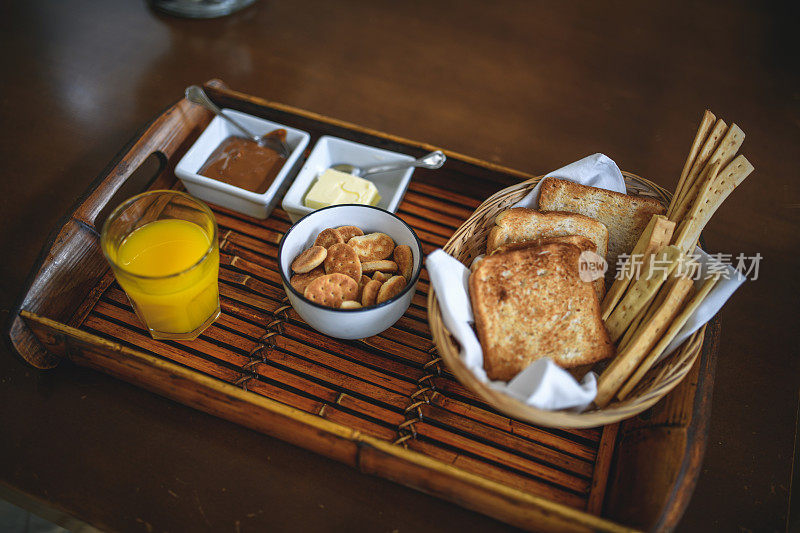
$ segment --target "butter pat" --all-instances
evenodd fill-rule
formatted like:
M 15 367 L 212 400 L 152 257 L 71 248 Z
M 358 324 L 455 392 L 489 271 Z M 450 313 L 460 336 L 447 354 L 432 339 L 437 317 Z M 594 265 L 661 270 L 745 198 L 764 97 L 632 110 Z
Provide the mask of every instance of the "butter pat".
M 304 205 L 309 208 L 318 209 L 333 205 L 355 203 L 353 204 L 376 205 L 381 198 L 375 186 L 371 181 L 346 173 L 331 169 L 327 169 L 317 180 L 309 190 L 304 200 Z

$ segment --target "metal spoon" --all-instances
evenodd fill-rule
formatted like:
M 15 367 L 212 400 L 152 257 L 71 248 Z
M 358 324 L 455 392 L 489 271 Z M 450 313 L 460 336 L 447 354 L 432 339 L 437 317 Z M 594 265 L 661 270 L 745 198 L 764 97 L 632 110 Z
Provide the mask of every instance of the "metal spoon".
M 366 167 L 358 167 L 353 165 L 342 163 L 334 165 L 331 168 L 335 170 L 351 174 L 359 177 L 412 167 L 419 167 L 431 169 L 438 169 L 445 163 L 446 157 L 442 152 L 437 150 L 413 161 L 404 161 Z
M 223 113 L 223 111 L 212 102 L 201 87 L 193 85 L 186 88 L 185 93 L 186 99 L 193 103 L 200 105 L 211 111 L 228 122 L 249 138 L 261 146 L 265 146 L 273 149 L 286 159 L 290 156 L 291 150 L 284 140 L 277 135 L 269 134 L 261 136 L 255 135 L 235 120 Z

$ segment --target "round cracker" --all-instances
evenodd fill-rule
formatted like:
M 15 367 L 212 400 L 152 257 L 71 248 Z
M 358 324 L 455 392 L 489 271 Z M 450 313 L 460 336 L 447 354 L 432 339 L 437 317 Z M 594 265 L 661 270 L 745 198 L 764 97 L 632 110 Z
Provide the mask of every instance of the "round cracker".
M 362 307 L 361 303 L 358 302 L 353 300 L 347 300 L 342 302 L 340 306 L 341 309 L 358 309 Z
M 368 274 L 380 271 L 381 272 L 398 272 L 398 266 L 395 262 L 388 260 L 379 260 L 377 261 L 370 261 L 361 263 L 362 268 L 362 272 Z
M 374 280 L 370 280 L 364 287 L 362 293 L 361 302 L 364 307 L 375 305 L 378 293 L 382 284 L 380 281 Z
M 372 279 L 362 273 L 361 279 L 358 284 L 359 286 L 359 292 L 358 296 L 357 301 L 360 301 L 364 286 Z
M 382 260 L 390 257 L 394 249 L 394 241 L 390 236 L 384 233 L 371 233 L 365 235 L 352 237 L 347 243 L 354 249 L 358 255 L 359 259 L 363 262 Z
M 378 271 L 373 274 L 373 278 L 372 279 L 376 280 L 382 283 L 389 280 L 393 275 L 393 274 L 381 272 L 382 271 Z
M 327 255 L 327 249 L 321 246 L 313 246 L 308 249 L 300 253 L 293 261 L 291 267 L 294 272 L 300 274 L 309 272 L 322 264 Z
M 339 243 L 344 243 L 345 241 L 340 233 L 336 229 L 332 228 L 328 228 L 320 232 L 316 238 L 314 245 L 317 246 L 321 246 L 327 249 L 334 244 Z
M 344 300 L 352 300 L 357 296 L 358 290 L 358 284 L 350 277 L 340 273 L 334 273 L 321 276 L 309 283 L 304 292 L 304 297 L 313 302 L 330 307 L 338 308 Z
M 326 274 L 337 273 L 341 273 L 350 277 L 357 282 L 361 281 L 362 271 L 362 266 L 355 251 L 349 245 L 342 243 L 336 243 L 329 247 L 327 251 L 327 255 L 324 261 L 324 266 Z
M 394 249 L 393 256 L 394 260 L 398 267 L 400 274 L 408 280 L 412 278 L 414 263 L 412 249 L 407 245 L 399 245 Z
M 290 282 L 291 286 L 295 288 L 298 292 L 303 293 L 308 284 L 315 279 L 321 276 L 325 275 L 324 269 L 321 265 L 306 273 L 292 275 Z
M 400 294 L 406 285 L 406 280 L 403 276 L 397 275 L 399 276 L 394 276 L 386 282 L 381 285 L 375 302 L 379 304 L 392 298 Z
M 336 229 L 342 237 L 344 242 L 347 243 L 352 237 L 356 236 L 360 236 L 364 235 L 363 230 L 356 226 L 349 225 L 347 226 L 343 226 L 336 228 Z

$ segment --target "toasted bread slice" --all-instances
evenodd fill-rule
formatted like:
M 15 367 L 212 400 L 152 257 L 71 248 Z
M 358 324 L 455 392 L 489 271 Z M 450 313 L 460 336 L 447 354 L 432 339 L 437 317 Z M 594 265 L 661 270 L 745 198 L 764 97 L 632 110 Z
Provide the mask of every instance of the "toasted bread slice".
M 582 252 L 587 251 L 596 252 L 596 245 L 588 238 L 578 235 L 568 235 L 570 236 L 552 237 L 548 237 L 531 241 L 504 244 L 495 249 L 492 254 L 502 253 L 506 251 L 534 246 L 541 246 L 546 244 L 557 243 L 572 244 L 578 247 Z M 605 282 L 602 277 L 592 282 L 597 293 L 598 299 L 602 302 L 605 295 Z
M 500 213 L 495 220 L 495 226 L 490 231 L 487 241 L 487 253 L 491 253 L 500 246 L 510 243 L 532 241 L 544 238 L 577 235 L 590 239 L 595 245 L 595 252 L 605 258 L 608 245 L 608 231 L 603 224 L 589 217 L 578 214 L 555 212 L 545 213 L 526 208 L 512 208 Z
M 579 184 L 570 181 L 553 178 L 546 178 L 541 187 L 539 199 L 539 208 L 544 211 L 563 211 L 581 214 L 595 219 L 605 224 L 609 232 L 608 253 L 605 257 L 608 263 L 607 279 L 613 279 L 617 269 L 617 258 L 622 254 L 630 254 L 635 246 L 638 239 L 654 214 L 664 214 L 666 209 L 658 200 L 646 197 L 629 195 Z
M 549 357 L 561 367 L 569 368 L 592 363 L 612 356 L 614 349 L 601 318 L 598 298 L 591 285 L 581 280 L 578 270 L 579 248 L 571 244 L 552 243 L 541 246 L 522 248 L 486 256 L 478 265 L 469 280 L 470 295 L 478 334 L 483 349 L 485 370 L 491 379 L 510 380 L 534 361 L 543 357 Z

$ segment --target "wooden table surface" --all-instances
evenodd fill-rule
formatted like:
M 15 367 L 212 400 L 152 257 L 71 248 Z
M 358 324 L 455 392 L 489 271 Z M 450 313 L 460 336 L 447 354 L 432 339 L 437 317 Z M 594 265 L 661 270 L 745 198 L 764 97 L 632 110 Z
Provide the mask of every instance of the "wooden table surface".
M 457 3 L 284 1 L 264 0 L 231 17 L 207 21 L 180 20 L 153 13 L 142 1 L 6 2 L 0 18 L 0 160 L 5 168 L 0 182 L 0 309 L 5 320 L 50 229 L 119 149 L 151 118 L 180 97 L 185 86 L 218 77 L 235 89 L 535 173 L 544 172 L 594 152 L 607 153 L 623 168 L 673 188 L 701 114 L 707 106 L 748 133 L 743 150 L 757 170 L 720 210 L 704 234 L 711 251 L 763 255 L 758 281 L 747 283 L 725 307 L 707 454 L 696 492 L 681 525 L 684 530 L 781 530 L 786 522 L 797 405 L 798 253 L 800 249 L 800 190 L 796 166 L 800 121 L 799 66 L 795 50 L 797 14 L 757 3 L 689 3 L 660 8 L 645 2 L 461 2 Z M 26 367 L 4 344 L 0 350 L 0 485 L 105 529 L 127 531 L 304 529 L 313 530 L 427 531 L 504 530 L 500 523 L 171 402 L 98 373 L 66 365 L 45 373 Z

